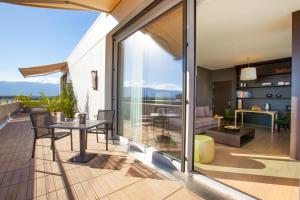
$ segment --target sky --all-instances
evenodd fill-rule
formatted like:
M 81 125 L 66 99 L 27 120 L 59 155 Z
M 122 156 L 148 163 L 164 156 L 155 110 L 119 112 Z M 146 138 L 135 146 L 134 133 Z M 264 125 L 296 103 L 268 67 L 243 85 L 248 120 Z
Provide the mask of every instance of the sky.
M 0 3 L 0 81 L 24 81 L 48 83 L 59 83 L 59 79 L 60 73 L 32 78 L 23 78 L 18 69 L 20 67 L 28 67 L 55 63 L 65 61 L 75 47 L 83 36 L 99 15 L 101 13 L 88 11 L 80 11 L 60 10 L 52 9 L 27 7 Z

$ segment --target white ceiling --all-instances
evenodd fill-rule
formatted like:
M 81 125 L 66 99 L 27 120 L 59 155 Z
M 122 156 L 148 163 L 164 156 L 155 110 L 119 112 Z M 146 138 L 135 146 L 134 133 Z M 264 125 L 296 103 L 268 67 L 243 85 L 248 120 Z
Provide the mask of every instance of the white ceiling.
M 291 42 L 292 38 L 292 12 L 300 10 L 300 0 L 197 0 L 197 65 L 210 69 L 219 69 L 241 64 L 247 63 L 246 57 L 250 58 L 250 62 L 254 62 L 282 58 L 291 56 L 292 50 L 292 46 Z

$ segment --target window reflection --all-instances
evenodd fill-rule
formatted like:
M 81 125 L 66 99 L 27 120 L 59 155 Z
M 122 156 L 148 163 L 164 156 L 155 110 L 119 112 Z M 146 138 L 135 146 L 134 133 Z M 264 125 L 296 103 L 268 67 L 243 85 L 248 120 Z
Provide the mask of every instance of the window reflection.
M 153 147 L 174 157 L 179 158 L 182 144 L 181 138 L 182 110 L 182 79 L 183 75 L 182 46 L 183 31 L 182 20 L 182 5 L 180 5 L 161 16 L 120 43 L 120 60 L 121 64 L 119 86 L 119 105 L 120 109 L 119 116 L 119 122 L 120 132 L 125 137 L 136 142 Z

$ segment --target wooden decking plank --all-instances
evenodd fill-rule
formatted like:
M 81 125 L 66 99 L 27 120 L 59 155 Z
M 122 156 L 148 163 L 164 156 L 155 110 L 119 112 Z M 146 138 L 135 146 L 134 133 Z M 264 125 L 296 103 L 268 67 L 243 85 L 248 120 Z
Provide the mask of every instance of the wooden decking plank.
M 35 199 L 60 200 L 68 199 L 73 200 L 80 199 L 108 199 L 129 200 L 147 199 L 146 196 L 150 194 L 154 197 L 164 198 L 168 193 L 173 192 L 174 185 L 181 186 L 173 181 L 163 183 L 168 190 L 158 195 L 152 194 L 161 189 L 159 180 L 154 176 L 157 172 L 137 161 L 130 156 L 118 145 L 110 145 L 110 151 L 105 151 L 105 143 L 96 143 L 94 136 L 89 138 L 89 148 L 86 150 L 94 152 L 99 155 L 90 162 L 85 164 L 75 164 L 68 161 L 69 158 L 79 153 L 75 151 L 70 151 L 70 138 L 68 137 L 59 140 L 55 143 L 57 159 L 54 163 L 52 160 L 52 152 L 49 139 L 43 139 L 37 140 L 35 158 L 31 160 L 33 134 L 29 120 L 22 122 L 16 122 L 13 126 L 10 124 L 0 131 L 0 163 L 3 162 L 0 166 L 0 199 L 8 197 L 12 200 Z M 74 149 L 78 151 L 78 147 L 79 139 L 78 134 L 74 133 Z M 150 183 L 142 184 L 138 183 L 146 180 Z M 167 178 L 161 177 L 160 181 Z

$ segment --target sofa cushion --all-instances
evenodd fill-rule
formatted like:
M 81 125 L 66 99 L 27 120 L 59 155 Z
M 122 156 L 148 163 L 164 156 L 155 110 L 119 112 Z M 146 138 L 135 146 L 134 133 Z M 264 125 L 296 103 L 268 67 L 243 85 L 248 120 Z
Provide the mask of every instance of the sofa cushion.
M 199 128 L 209 126 L 217 125 L 218 122 L 212 117 L 203 117 L 201 118 L 196 118 L 195 121 L 195 128 Z
M 196 116 L 197 118 L 201 118 L 205 117 L 205 114 L 204 107 L 200 106 L 201 107 L 196 107 Z
M 210 110 L 208 106 L 206 106 L 205 105 L 204 110 L 205 117 L 210 117 Z

